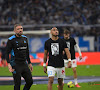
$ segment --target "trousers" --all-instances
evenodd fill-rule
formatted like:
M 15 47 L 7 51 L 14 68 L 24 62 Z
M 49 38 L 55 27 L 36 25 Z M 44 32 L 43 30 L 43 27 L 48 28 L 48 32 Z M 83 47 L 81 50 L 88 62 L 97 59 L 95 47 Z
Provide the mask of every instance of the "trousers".
M 25 64 L 17 64 L 12 68 L 15 69 L 13 73 L 14 85 L 14 90 L 20 90 L 21 81 L 21 77 L 23 77 L 26 83 L 23 89 L 24 90 L 29 90 L 31 86 L 33 83 L 32 75 L 27 63 L 23 63 Z

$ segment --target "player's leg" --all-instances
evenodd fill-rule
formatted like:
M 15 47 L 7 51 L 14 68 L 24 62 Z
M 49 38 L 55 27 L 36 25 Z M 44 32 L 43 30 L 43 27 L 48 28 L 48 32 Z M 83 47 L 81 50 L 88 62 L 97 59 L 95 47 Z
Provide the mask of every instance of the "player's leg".
M 63 85 L 64 85 L 63 81 L 65 77 L 65 67 L 61 67 L 63 68 L 57 68 L 57 72 L 58 84 L 58 90 L 63 90 Z
M 52 86 L 54 79 L 54 77 L 49 77 L 48 84 L 48 90 L 52 90 Z
M 66 59 L 64 59 L 64 65 L 67 70 L 68 67 L 68 60 Z M 63 86 L 64 84 L 64 77 L 63 79 Z M 59 85 L 56 86 L 59 87 Z
M 67 71 L 68 65 L 68 60 L 66 59 L 64 59 L 64 66 Z M 64 78 L 63 80 L 63 85 L 64 83 Z
M 6 59 L 4 59 L 4 67 L 8 66 L 6 64 Z
M 52 90 L 52 85 L 54 80 L 55 74 L 55 68 L 51 66 L 48 66 L 47 68 L 48 78 L 49 76 L 48 85 L 48 90 Z
M 23 68 L 22 72 L 22 76 L 25 80 L 26 83 L 23 89 L 24 90 L 29 90 L 33 83 L 32 75 L 30 70 L 28 66 L 29 65 L 24 65 Z
M 77 76 L 76 67 L 71 68 L 73 69 L 74 76 L 75 86 L 77 83 Z
M 3 62 L 3 66 L 6 67 L 7 66 L 6 63 L 5 55 L 3 53 L 2 58 Z
M 64 86 L 63 82 L 63 78 L 58 78 L 58 82 L 59 86 L 58 84 L 58 90 L 63 90 L 63 84 Z
M 19 76 L 18 74 L 16 75 L 13 74 L 14 82 L 14 90 L 20 90 L 21 80 L 21 73 Z
M 66 71 L 68 67 L 68 60 L 66 59 L 64 59 L 64 64 Z M 64 78 L 63 80 L 63 86 L 64 84 Z
M 76 72 L 77 63 L 75 59 L 71 61 L 72 63 L 72 67 L 74 75 L 75 86 L 77 87 L 81 87 L 78 85 L 77 78 L 77 70 Z
M 11 73 L 13 73 L 14 83 L 14 90 L 20 90 L 21 80 L 21 68 L 19 67 L 20 68 L 16 67 L 16 69 L 14 66 L 15 71 L 13 72 Z

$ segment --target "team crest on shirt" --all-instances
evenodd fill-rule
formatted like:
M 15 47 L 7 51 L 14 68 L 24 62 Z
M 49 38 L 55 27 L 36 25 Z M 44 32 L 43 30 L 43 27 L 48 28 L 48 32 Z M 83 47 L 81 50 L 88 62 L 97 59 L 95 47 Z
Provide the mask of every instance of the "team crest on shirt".
M 57 55 L 59 54 L 59 44 L 57 43 L 51 43 L 51 49 L 52 55 L 56 56 Z
M 26 43 L 25 39 L 24 42 L 25 43 Z

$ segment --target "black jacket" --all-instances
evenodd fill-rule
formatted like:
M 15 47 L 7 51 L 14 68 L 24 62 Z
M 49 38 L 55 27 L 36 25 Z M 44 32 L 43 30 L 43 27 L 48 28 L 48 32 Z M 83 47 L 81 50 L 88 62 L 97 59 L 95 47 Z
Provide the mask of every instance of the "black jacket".
M 29 65 L 30 62 L 31 64 L 29 56 L 29 51 L 27 37 L 23 35 L 20 36 L 22 37 L 16 37 L 18 36 L 14 35 L 9 38 L 8 39 L 6 47 L 6 59 L 9 64 L 10 62 L 9 58 L 9 54 L 12 50 L 13 53 L 11 54 L 13 54 L 15 63 L 25 63 L 27 59 Z

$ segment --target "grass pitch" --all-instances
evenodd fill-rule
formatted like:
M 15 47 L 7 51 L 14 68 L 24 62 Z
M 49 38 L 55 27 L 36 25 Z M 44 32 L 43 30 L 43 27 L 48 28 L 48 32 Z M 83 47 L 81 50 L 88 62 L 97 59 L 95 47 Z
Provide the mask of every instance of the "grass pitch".
M 99 72 L 100 68 L 100 65 L 87 65 L 89 66 L 85 65 L 83 66 L 78 66 L 76 70 L 77 70 L 77 75 L 80 76 L 100 76 L 100 70 Z M 41 66 L 33 66 L 33 69 L 32 76 L 46 76 L 48 75 L 43 72 L 43 67 Z M 12 72 L 11 74 L 6 66 L 6 68 L 2 67 L 0 67 L 0 76 L 12 76 Z M 66 68 L 66 75 L 69 76 L 73 76 L 73 73 L 72 68 L 68 68 L 67 70 Z
M 100 65 L 93 65 L 87 66 L 83 65 L 85 66 L 78 66 L 77 69 L 77 75 L 80 76 L 100 76 L 100 70 L 99 72 L 100 68 Z M 63 90 L 96 90 L 100 89 L 100 84 L 99 86 L 100 82 L 99 81 L 97 85 L 91 85 L 88 83 L 80 83 L 78 84 L 82 87 L 80 88 L 75 88 L 77 87 L 72 88 L 68 88 L 67 85 L 68 84 L 65 84 Z M 32 76 L 46 76 L 48 75 L 43 72 L 43 67 L 41 66 L 33 66 L 33 69 Z M 5 69 L 4 67 L 0 67 L 0 76 L 12 76 L 12 73 L 9 72 L 7 66 Z M 43 84 L 39 85 L 32 85 L 31 89 L 29 90 L 47 90 L 47 84 Z M 3 85 L 5 86 L 0 86 L 0 90 L 14 90 L 13 85 L 5 85 L 7 86 Z M 73 76 L 73 72 L 71 68 L 67 69 L 66 70 L 66 76 Z M 58 90 L 57 85 L 58 84 L 53 84 L 53 90 Z M 21 90 L 23 90 L 23 85 L 21 85 Z
M 91 86 L 87 83 L 79 83 L 81 87 L 82 88 L 75 88 L 77 87 L 72 88 L 68 88 L 66 84 L 64 86 L 63 90 L 96 90 L 100 89 L 100 85 L 95 85 Z M 31 89 L 29 90 L 47 90 L 47 84 L 44 84 L 40 85 L 32 85 Z M 13 85 L 9 85 L 11 86 L 8 85 L 6 86 L 0 86 L 0 90 L 14 90 L 13 87 Z M 58 84 L 53 84 L 53 90 L 58 90 L 57 85 Z M 22 85 L 20 90 L 23 90 L 23 87 L 25 86 Z M 100 82 L 99 81 L 99 83 L 100 83 Z

